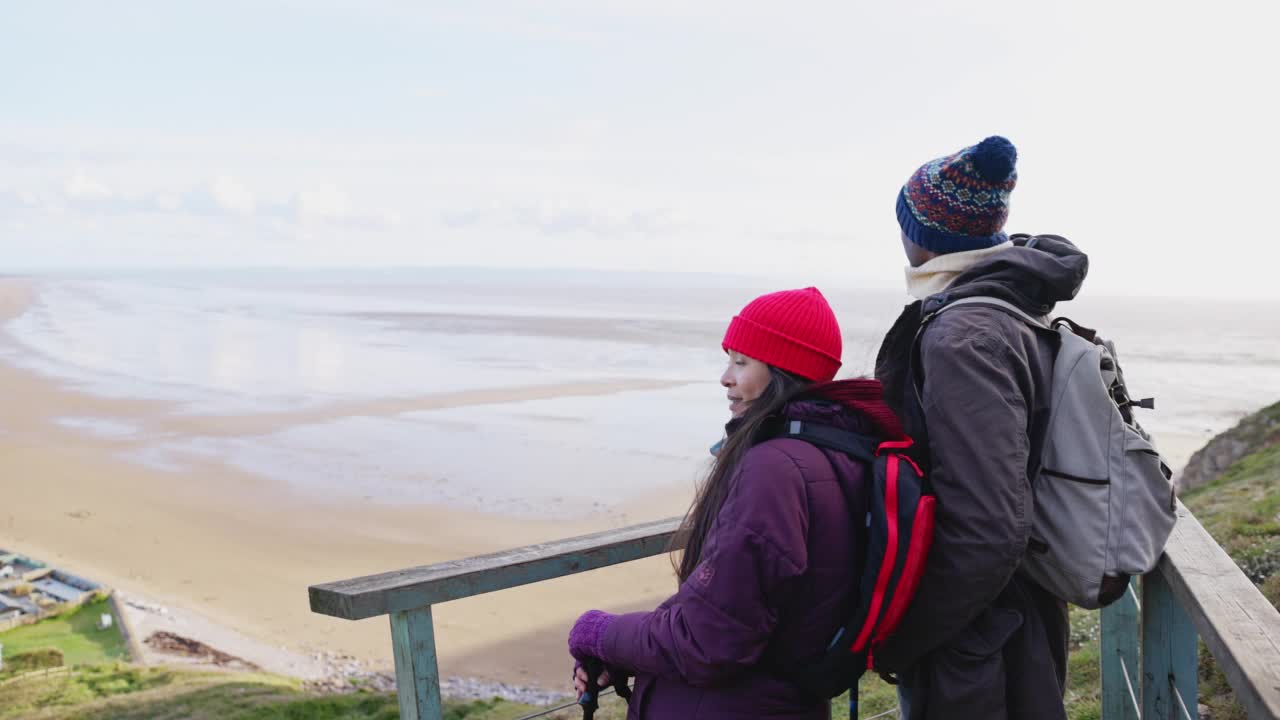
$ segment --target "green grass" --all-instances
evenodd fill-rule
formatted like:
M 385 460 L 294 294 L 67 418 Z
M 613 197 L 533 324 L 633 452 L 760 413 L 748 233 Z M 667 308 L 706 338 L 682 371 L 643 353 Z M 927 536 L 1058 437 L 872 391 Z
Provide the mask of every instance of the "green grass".
M 1280 574 L 1280 442 L 1244 458 L 1231 466 L 1215 481 L 1185 496 L 1183 500 L 1210 533 L 1253 581 L 1263 587 L 1274 605 L 1280 600 L 1279 588 L 1268 580 Z
M 1186 495 L 1182 499 L 1209 532 L 1276 608 L 1280 610 L 1280 444 L 1274 441 L 1276 427 L 1280 422 L 1280 403 L 1259 413 L 1260 422 L 1252 423 L 1267 428 L 1267 435 L 1258 434 L 1264 446 L 1231 466 L 1215 481 Z M 1199 662 L 1200 701 L 1208 707 L 1214 720 L 1244 720 L 1246 715 L 1207 649 L 1201 644 Z
M 1066 700 L 1067 715 L 1070 720 L 1099 720 L 1101 715 L 1100 662 L 1100 612 L 1071 607 L 1070 616 L 1071 632 L 1069 638 L 1068 670 Z
M 68 676 L 36 680 L 0 687 L 0 720 L 267 720 L 396 720 L 400 715 L 394 694 L 363 692 L 346 695 L 310 695 L 296 681 L 271 675 L 184 670 L 169 668 L 148 668 L 122 663 L 79 668 Z M 498 700 L 447 703 L 444 720 L 513 720 L 540 709 L 532 706 Z M 863 717 L 896 707 L 895 689 L 870 673 L 862 680 L 860 696 Z M 595 716 L 599 720 L 625 720 L 627 707 L 618 697 L 606 696 Z M 576 707 L 547 716 L 553 720 L 577 720 L 582 712 Z M 847 695 L 833 701 L 833 717 L 844 717 Z
M 896 687 L 885 682 L 876 673 L 866 673 L 859 683 L 859 714 L 863 717 L 873 716 L 897 707 L 898 703 Z M 847 718 L 848 697 L 846 693 L 832 702 L 832 718 Z
M 5 655 L 3 659 L 4 665 L 3 670 L 0 670 L 0 680 L 17 674 L 35 670 L 61 667 L 65 665 L 65 660 L 62 652 L 56 648 L 39 648 Z
M 297 681 L 267 674 L 233 673 L 143 667 L 122 663 L 79 668 L 67 676 L 38 679 L 0 686 L 0 720 L 254 720 L 398 720 L 398 702 L 393 694 L 360 692 L 347 695 L 314 695 L 305 691 Z M 495 700 L 447 703 L 445 720 L 512 720 L 537 710 L 532 706 Z M 624 720 L 625 708 L 617 698 L 607 698 L 596 717 L 602 720 Z M 582 717 L 577 708 L 550 717 L 564 719 Z
M 68 676 L 36 680 L 0 687 L 0 720 L 170 720 L 395 720 L 400 716 L 394 694 L 360 692 L 348 695 L 310 696 L 296 681 L 264 674 L 246 674 L 143 667 L 122 663 L 79 668 Z M 514 720 L 540 708 L 498 700 L 447 703 L 445 720 Z M 871 673 L 861 682 L 860 701 L 864 718 L 896 707 L 896 690 Z M 595 717 L 599 720 L 625 720 L 627 707 L 620 699 L 607 695 Z M 582 711 L 576 707 L 547 716 L 553 720 L 580 719 Z M 844 717 L 848 695 L 833 700 L 833 717 Z
M 11 683 L 0 687 L 0 719 L 20 718 L 69 720 L 73 718 L 86 720 L 201 717 L 211 720 L 221 713 L 251 710 L 264 695 L 274 698 L 287 697 L 290 691 L 296 691 L 296 683 L 271 676 L 245 676 L 220 673 L 189 672 L 162 668 L 148 668 L 120 663 L 79 668 L 68 675 Z
M 117 626 L 104 630 L 98 630 L 95 626 L 101 614 L 109 612 L 109 602 L 104 599 L 89 603 L 67 614 L 43 620 L 33 625 L 16 628 L 0 634 L 0 643 L 6 656 L 46 648 L 56 648 L 62 651 L 66 665 L 87 665 L 100 664 L 127 657 L 127 648 Z

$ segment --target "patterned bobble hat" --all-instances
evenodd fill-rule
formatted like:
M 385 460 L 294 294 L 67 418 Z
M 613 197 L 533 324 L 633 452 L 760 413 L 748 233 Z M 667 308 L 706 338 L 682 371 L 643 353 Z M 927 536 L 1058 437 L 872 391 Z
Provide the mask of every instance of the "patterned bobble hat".
M 831 381 L 841 365 L 842 339 L 837 320 L 824 296 L 814 286 L 803 289 L 779 291 L 756 298 L 734 317 L 727 330 L 722 345 L 726 352 L 731 350 L 778 368 L 817 382 Z
M 900 191 L 897 202 L 897 218 L 903 232 L 915 245 L 940 254 L 991 247 L 1008 240 L 1003 228 L 1008 215 L 1009 197 L 1016 183 L 1016 149 L 1011 142 L 1001 136 L 992 136 L 975 145 L 948 156 L 930 161 L 915 171 Z

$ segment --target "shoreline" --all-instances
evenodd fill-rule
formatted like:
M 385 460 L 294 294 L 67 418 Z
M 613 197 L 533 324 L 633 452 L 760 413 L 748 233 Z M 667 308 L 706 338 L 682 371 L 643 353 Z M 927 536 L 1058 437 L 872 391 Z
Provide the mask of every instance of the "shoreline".
M 360 672 L 386 672 L 392 668 L 389 623 L 383 618 L 352 622 L 311 614 L 307 598 L 308 585 L 487 553 L 683 514 L 692 496 L 692 483 L 673 482 L 651 489 L 619 510 L 568 520 L 519 517 L 439 505 L 399 506 L 320 496 L 233 467 L 225 458 L 203 458 L 174 473 L 122 457 L 122 450 L 149 442 L 158 434 L 250 435 L 297 423 L 363 413 L 376 415 L 458 407 L 471 403 L 517 402 L 577 393 L 588 395 L 680 385 L 667 381 L 624 383 L 605 381 L 353 403 L 296 412 L 235 415 L 176 414 L 177 402 L 93 396 L 31 370 L 0 362 L 0 472 L 5 478 L 0 523 L 0 545 L 95 579 L 146 605 L 163 605 L 184 622 L 191 637 L 270 670 L 308 679 L 323 675 L 324 653 L 359 662 Z M 676 589 L 668 557 L 663 556 L 445 604 L 434 608 L 441 675 L 547 688 L 566 688 L 568 657 L 563 641 L 573 618 L 588 608 L 622 611 L 650 609 Z M 17 315 L 31 302 L 38 280 L 0 277 L 0 323 Z M 1170 463 L 1180 467 L 1210 436 L 1157 436 Z M 123 436 L 89 432 L 65 422 L 76 417 L 121 422 L 140 430 Z M 135 617 L 141 640 L 164 623 Z
M 30 370 L 0 363 L 0 465 L 5 501 L 0 513 L 0 545 L 92 578 L 131 597 L 138 597 L 202 619 L 197 639 L 264 667 L 279 667 L 266 650 L 284 651 L 301 668 L 305 658 L 326 652 L 354 658 L 372 672 L 392 669 L 389 624 L 385 618 L 350 622 L 310 613 L 307 594 L 308 585 L 481 554 L 683 513 L 689 497 L 656 494 L 620 512 L 572 520 L 519 518 L 442 506 L 395 506 L 310 496 L 284 484 L 240 471 L 215 458 L 197 462 L 176 474 L 119 458 L 120 450 L 140 439 L 96 436 L 59 423 L 64 418 L 111 418 L 150 429 L 171 421 L 175 403 L 88 395 Z M 675 588 L 666 558 L 638 563 L 445 604 L 435 609 L 441 675 L 562 688 L 568 659 L 562 639 L 574 617 L 590 607 L 620 608 L 641 599 L 652 606 Z M 37 280 L 0 278 L 0 322 L 23 311 Z M 511 645 L 506 639 L 528 629 L 545 629 L 546 643 Z M 499 644 L 504 648 L 500 656 L 481 652 Z

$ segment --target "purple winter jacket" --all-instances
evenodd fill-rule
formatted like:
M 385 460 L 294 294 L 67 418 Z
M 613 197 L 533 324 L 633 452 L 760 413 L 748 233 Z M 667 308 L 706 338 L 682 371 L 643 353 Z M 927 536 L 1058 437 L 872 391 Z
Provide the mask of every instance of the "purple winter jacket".
M 864 466 L 855 460 L 796 439 L 772 439 L 750 448 L 734 474 L 728 497 L 709 531 L 700 565 L 675 594 L 653 611 L 621 615 L 607 628 L 602 645 L 605 663 L 634 672 L 637 678 L 628 718 L 705 720 L 739 718 L 827 719 L 830 700 L 807 695 L 773 669 L 819 655 L 853 608 L 866 529 L 852 519 L 865 517 Z M 804 401 L 790 405 L 786 416 L 876 435 L 870 420 L 841 405 Z M 852 513 L 845 494 L 856 504 Z

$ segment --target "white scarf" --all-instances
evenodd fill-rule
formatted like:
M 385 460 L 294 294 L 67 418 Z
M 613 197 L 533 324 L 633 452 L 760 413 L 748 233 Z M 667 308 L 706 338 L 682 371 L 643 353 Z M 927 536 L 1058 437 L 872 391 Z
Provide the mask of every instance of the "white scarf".
M 941 254 L 918 267 L 906 267 L 906 280 L 908 292 L 912 297 L 921 300 L 944 290 L 961 274 L 992 255 L 1013 247 L 1011 242 L 1007 241 L 997 245 L 982 249 Z

